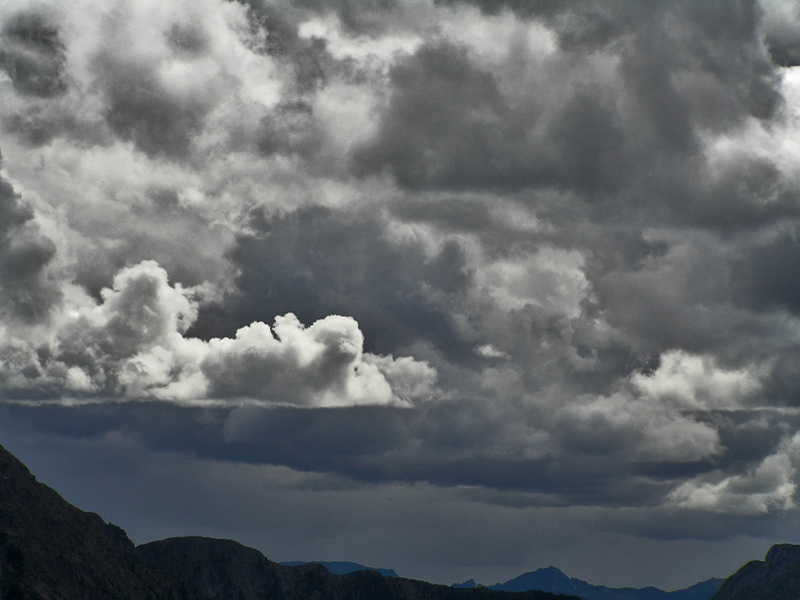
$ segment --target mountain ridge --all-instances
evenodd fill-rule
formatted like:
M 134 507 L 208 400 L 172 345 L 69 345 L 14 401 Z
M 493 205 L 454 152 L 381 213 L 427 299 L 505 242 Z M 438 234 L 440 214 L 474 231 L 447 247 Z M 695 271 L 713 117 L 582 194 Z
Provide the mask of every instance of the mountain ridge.
M 582 580 L 570 577 L 554 566 L 551 566 L 522 574 L 504 583 L 487 586 L 493 590 L 515 592 L 534 589 L 558 593 L 570 593 L 591 600 L 710 600 L 725 580 L 713 578 L 680 590 L 668 592 L 652 586 L 641 588 L 611 588 L 606 586 L 594 585 Z
M 398 577 L 398 575 L 393 569 L 377 568 L 366 566 L 361 564 L 348 561 L 283 561 L 278 563 L 280 566 L 301 566 L 307 564 L 318 564 L 323 566 L 331 573 L 337 575 L 342 575 L 357 571 L 376 571 L 387 577 Z
M 97 514 L 83 511 L 70 504 L 51 488 L 39 482 L 17 458 L 0 445 L 0 600 L 309 600 L 507 600 L 508 593 L 489 590 L 455 590 L 447 586 L 383 575 L 371 570 L 334 575 L 321 565 L 281 566 L 265 557 L 261 552 L 234 541 L 199 537 L 173 538 L 135 546 L 120 527 L 106 522 Z M 576 597 L 533 591 L 514 596 L 514 600 L 581 600 Z
M 181 537 L 151 542 L 138 547 L 142 556 L 153 566 L 163 569 L 178 579 L 194 582 L 197 590 L 208 600 L 306 600 L 313 597 L 322 600 L 511 600 L 581 600 L 577 597 L 534 590 L 514 594 L 482 588 L 467 590 L 458 590 L 447 586 L 398 577 L 387 577 L 374 570 L 360 570 L 337 576 L 318 563 L 308 563 L 297 566 L 283 566 L 269 560 L 258 551 L 230 540 L 196 537 Z

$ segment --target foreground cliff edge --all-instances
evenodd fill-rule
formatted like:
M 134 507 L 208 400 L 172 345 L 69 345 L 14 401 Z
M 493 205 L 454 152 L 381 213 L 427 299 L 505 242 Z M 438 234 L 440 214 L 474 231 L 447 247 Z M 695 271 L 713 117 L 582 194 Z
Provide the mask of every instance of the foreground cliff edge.
M 797 600 L 800 596 L 800 546 L 787 544 L 771 546 L 764 561 L 752 561 L 747 563 L 725 581 L 711 600 Z
M 82 511 L 63 500 L 54 490 L 38 482 L 22 463 L 0 445 L 0 600 L 307 600 L 507 600 L 579 600 L 574 596 L 556 595 L 539 591 L 517 593 L 493 591 L 485 588 L 463 590 L 409 579 L 386 577 L 376 571 L 361 571 L 339 576 L 332 574 L 321 565 L 283 566 L 269 560 L 258 551 L 233 541 L 194 537 L 170 539 L 135 547 L 121 528 L 104 522 L 100 516 Z

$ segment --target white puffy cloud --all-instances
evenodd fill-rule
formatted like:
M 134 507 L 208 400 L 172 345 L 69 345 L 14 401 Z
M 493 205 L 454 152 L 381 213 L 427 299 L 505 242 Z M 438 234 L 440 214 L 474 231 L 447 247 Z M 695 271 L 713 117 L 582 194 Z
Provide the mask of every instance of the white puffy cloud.
M 759 372 L 755 369 L 727 370 L 716 365 L 713 357 L 693 355 L 678 349 L 663 353 L 659 367 L 652 374 L 635 373 L 631 378 L 632 385 L 644 396 L 652 401 L 673 403 L 680 407 L 694 409 L 728 408 L 738 406 L 749 396 L 760 389 Z
M 66 395 L 178 401 L 244 401 L 309 407 L 367 405 L 410 405 L 414 400 L 433 394 L 436 371 L 410 357 L 377 356 L 363 353 L 363 336 L 356 321 L 350 317 L 331 315 L 305 328 L 293 314 L 276 317 L 273 328 L 258 321 L 238 330 L 235 338 L 215 338 L 205 341 L 183 335 L 197 316 L 198 303 L 208 291 L 201 286 L 190 288 L 169 284 L 166 271 L 153 261 L 146 261 L 117 273 L 112 288 L 103 289 L 101 302 L 94 304 L 84 296 L 82 306 L 65 306 L 51 342 L 35 348 L 29 341 L 7 337 L 1 347 L 0 375 L 7 396 L 21 398 L 43 396 L 60 398 Z
M 476 349 L 476 353 L 481 356 L 485 358 L 501 358 L 506 359 L 511 358 L 509 354 L 498 349 L 491 344 L 487 344 L 480 346 Z
M 355 320 L 349 317 L 334 315 L 319 320 L 306 329 L 292 313 L 276 318 L 272 329 L 264 323 L 254 323 L 238 330 L 235 338 L 209 340 L 207 353 L 201 363 L 202 372 L 209 380 L 209 389 L 214 397 L 242 397 L 261 398 L 273 403 L 306 406 L 346 406 L 370 404 L 392 404 L 409 406 L 413 399 L 430 393 L 435 373 L 428 365 L 407 357 L 396 359 L 363 354 L 363 336 Z
M 418 361 L 410 357 L 400 357 L 396 359 L 391 355 L 382 356 L 366 353 L 363 357 L 364 363 L 375 367 L 383 376 L 389 384 L 397 397 L 408 400 L 419 398 L 431 397 L 435 392 L 435 384 L 437 377 L 436 371 L 425 362 Z
M 621 452 L 629 460 L 692 462 L 717 455 L 722 451 L 717 430 L 712 426 L 676 411 L 654 405 L 646 400 L 622 391 L 609 396 L 601 396 L 568 404 L 560 410 L 562 435 L 569 446 L 591 452 Z
M 327 48 L 331 55 L 340 60 L 351 59 L 370 66 L 376 70 L 385 72 L 398 55 L 411 54 L 421 45 L 422 39 L 417 35 L 387 35 L 377 38 L 364 35 L 353 37 L 349 37 L 343 34 L 340 21 L 335 15 L 329 14 L 323 18 L 315 17 L 300 24 L 298 28 L 298 34 L 300 38 L 324 40 Z
M 591 293 L 591 287 L 584 272 L 584 258 L 579 252 L 563 250 L 550 247 L 543 247 L 534 254 L 520 258 L 493 261 L 477 273 L 477 284 L 494 299 L 498 306 L 506 310 L 519 309 L 529 304 L 543 308 L 549 312 L 563 314 L 571 318 L 581 315 L 581 304 Z
M 797 486 L 797 475 L 800 462 L 800 434 L 795 434 L 792 438 L 785 440 L 775 453 L 769 455 L 753 469 L 744 474 L 725 477 L 720 477 L 715 481 L 706 476 L 682 483 L 669 494 L 669 501 L 682 508 L 698 509 L 719 512 L 746 514 L 761 514 L 776 510 L 787 510 L 795 507 L 794 498 Z
M 712 423 L 702 421 L 693 412 L 742 407 L 747 398 L 759 390 L 761 371 L 756 368 L 733 370 L 721 368 L 713 357 L 695 355 L 682 351 L 674 350 L 663 353 L 657 369 L 651 373 L 634 372 L 616 393 L 587 398 L 566 404 L 559 412 L 569 431 L 567 437 L 573 444 L 593 446 L 593 439 L 604 440 L 606 450 L 619 444 L 630 458 L 664 461 L 695 461 L 717 456 L 724 452 L 716 426 Z

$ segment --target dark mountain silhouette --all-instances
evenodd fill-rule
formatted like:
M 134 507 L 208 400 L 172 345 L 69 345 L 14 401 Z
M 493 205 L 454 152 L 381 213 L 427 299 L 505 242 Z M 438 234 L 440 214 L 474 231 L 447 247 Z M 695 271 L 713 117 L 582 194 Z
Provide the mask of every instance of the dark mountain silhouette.
M 576 598 L 535 591 L 513 594 L 481 588 L 465 590 L 395 577 L 387 577 L 374 570 L 357 571 L 344 575 L 334 575 L 322 565 L 282 566 L 267 559 L 262 553 L 233 541 L 195 537 L 170 539 L 135 547 L 121 528 L 104 522 L 100 516 L 82 511 L 69 504 L 50 488 L 38 482 L 22 463 L 0 445 L 0 600 L 388 600 L 580 600 Z
M 282 598 L 285 583 L 274 563 L 257 550 L 241 545 L 236 541 L 198 537 L 183 537 L 163 540 L 141 545 L 137 549 L 137 555 L 150 564 L 170 573 L 178 579 L 188 582 L 203 598 L 219 600 L 230 599 L 242 600 L 272 598 Z
M 266 599 L 303 600 L 314 598 L 321 600 L 577 600 L 575 596 L 556 595 L 541 591 L 530 591 L 517 594 L 491 590 L 487 588 L 460 589 L 397 577 L 387 577 L 374 570 L 361 570 L 342 575 L 334 575 L 321 564 L 309 563 L 297 566 L 284 566 L 270 561 L 259 552 L 232 541 L 198 537 L 182 537 L 149 543 L 138 547 L 139 555 L 155 567 L 161 568 L 178 578 L 192 583 L 204 598 L 211 600 L 262 600 Z
M 0 446 L 0 599 L 5 600 L 114 600 L 119 599 L 142 600 L 195 600 L 199 597 L 184 583 L 148 565 L 137 557 L 134 545 L 121 528 L 104 522 L 98 515 L 82 511 L 69 504 L 50 488 L 38 482 L 23 464 Z
M 337 575 L 342 575 L 358 571 L 376 571 L 387 577 L 398 577 L 397 573 L 392 569 L 373 568 L 352 562 L 334 561 L 330 562 L 320 561 L 290 561 L 278 563 L 283 566 L 300 566 L 311 563 L 322 565 L 331 573 Z
M 800 596 L 800 546 L 787 544 L 773 545 L 768 552 L 764 561 L 752 561 L 746 564 L 724 582 L 717 593 L 713 596 L 713 600 L 797 600 Z
M 724 580 L 720 579 L 711 579 L 682 590 L 667 592 L 654 587 L 638 588 L 613 588 L 593 585 L 579 579 L 569 577 L 557 568 L 550 567 L 527 573 L 503 583 L 490 586 L 490 589 L 515 592 L 527 590 L 541 590 L 556 593 L 577 595 L 588 600 L 708 600 L 713 596 Z

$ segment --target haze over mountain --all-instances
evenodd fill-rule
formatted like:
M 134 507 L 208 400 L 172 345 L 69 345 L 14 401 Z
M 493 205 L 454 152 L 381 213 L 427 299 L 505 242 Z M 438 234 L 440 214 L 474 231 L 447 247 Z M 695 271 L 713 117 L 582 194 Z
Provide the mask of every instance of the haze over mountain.
M 71 502 L 122 525 L 135 543 L 189 535 L 236 539 L 277 560 L 320 558 L 390 566 L 403 575 L 431 581 L 505 581 L 538 565 L 556 565 L 575 578 L 605 585 L 676 590 L 732 571 L 777 543 L 800 540 L 800 0 L 0 0 L 0 440 Z

